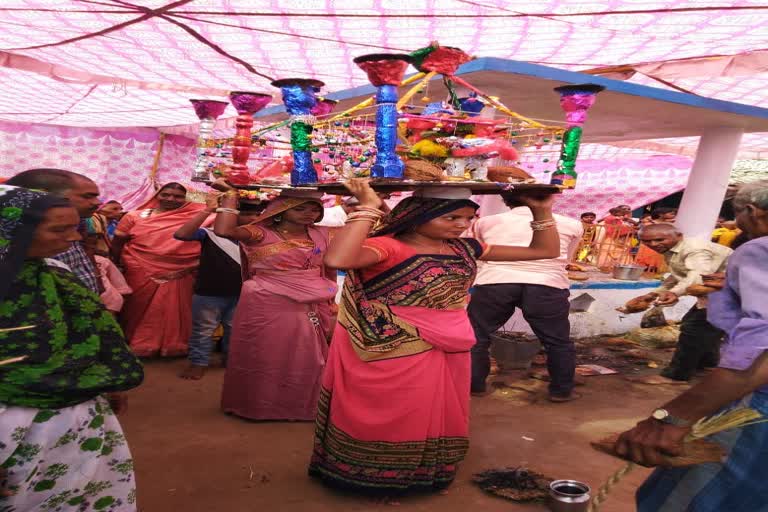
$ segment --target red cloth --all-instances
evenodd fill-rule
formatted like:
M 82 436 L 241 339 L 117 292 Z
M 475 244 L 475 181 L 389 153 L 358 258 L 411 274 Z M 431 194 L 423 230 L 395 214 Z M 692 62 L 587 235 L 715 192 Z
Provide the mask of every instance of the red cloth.
M 201 204 L 187 203 L 179 209 L 147 215 L 147 210 L 139 210 L 127 213 L 117 226 L 117 231 L 130 237 L 123 250 L 122 257 L 126 281 L 134 293 L 126 298 L 121 317 L 126 336 L 134 353 L 141 357 L 160 356 L 178 356 L 186 353 L 192 324 L 192 303 L 193 287 L 200 254 L 200 244 L 192 244 L 174 239 L 172 234 L 180 227 L 204 208 Z M 153 199 L 145 207 L 154 205 Z

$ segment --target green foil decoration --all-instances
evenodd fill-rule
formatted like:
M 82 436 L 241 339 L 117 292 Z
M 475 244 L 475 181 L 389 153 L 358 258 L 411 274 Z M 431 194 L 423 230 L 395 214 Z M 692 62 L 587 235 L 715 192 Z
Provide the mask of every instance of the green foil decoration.
M 311 151 L 312 145 L 310 135 L 313 130 L 312 126 L 300 121 L 296 121 L 291 124 L 291 146 L 294 151 Z
M 575 168 L 577 156 L 579 151 L 582 133 L 582 128 L 578 126 L 572 126 L 565 131 L 562 138 L 562 146 L 558 166 L 558 170 L 553 174 L 551 183 L 568 187 L 575 186 L 577 175 Z

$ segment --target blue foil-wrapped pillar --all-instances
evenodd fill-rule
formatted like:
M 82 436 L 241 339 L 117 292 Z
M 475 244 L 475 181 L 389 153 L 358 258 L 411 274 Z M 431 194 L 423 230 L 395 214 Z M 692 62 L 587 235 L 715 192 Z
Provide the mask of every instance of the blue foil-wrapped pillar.
M 281 89 L 284 104 L 290 117 L 291 144 L 293 152 L 294 165 L 291 174 L 291 184 L 295 186 L 318 183 L 318 177 L 312 161 L 311 144 L 311 135 L 315 118 L 311 112 L 317 103 L 317 94 L 324 83 L 318 80 L 293 78 L 274 81 L 272 85 Z
M 371 168 L 371 178 L 387 178 L 402 179 L 405 166 L 396 153 L 397 135 L 397 110 L 396 105 L 398 98 L 397 88 L 402 81 L 406 70 L 411 60 L 410 55 L 400 54 L 371 54 L 355 58 L 354 62 L 367 73 L 370 82 L 377 87 L 376 101 L 377 105 L 375 142 L 377 150 L 375 163 Z

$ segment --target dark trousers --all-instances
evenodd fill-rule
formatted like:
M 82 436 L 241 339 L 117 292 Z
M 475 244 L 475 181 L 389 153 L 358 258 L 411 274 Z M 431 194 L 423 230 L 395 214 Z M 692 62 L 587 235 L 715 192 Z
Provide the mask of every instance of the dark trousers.
M 547 353 L 547 363 L 550 380 L 549 393 L 556 396 L 568 396 L 574 387 L 575 361 L 575 347 L 570 337 L 569 308 L 569 290 L 530 284 L 492 284 L 476 286 L 472 293 L 468 311 L 477 341 L 471 352 L 472 360 L 472 392 L 481 392 L 485 390 L 485 383 L 490 371 L 490 335 L 499 330 L 509 319 L 517 308 L 521 309 L 524 317 L 537 337 L 542 343 Z
M 676 349 L 671 362 L 661 373 L 665 377 L 683 381 L 690 380 L 698 370 L 718 365 L 719 355 L 720 344 L 723 338 L 723 332 L 712 325 L 707 321 L 707 309 L 698 309 L 694 306 L 682 319 L 680 326 L 680 333 Z

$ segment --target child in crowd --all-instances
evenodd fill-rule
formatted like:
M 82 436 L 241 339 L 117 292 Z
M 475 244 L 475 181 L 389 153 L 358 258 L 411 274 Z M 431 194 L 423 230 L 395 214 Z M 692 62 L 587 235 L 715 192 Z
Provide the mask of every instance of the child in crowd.
M 241 253 L 239 245 L 230 240 L 216 235 L 212 229 L 201 227 L 218 208 L 220 194 L 211 192 L 206 199 L 206 208 L 177 230 L 173 236 L 178 240 L 201 243 L 200 263 L 194 289 L 192 306 L 193 310 L 193 320 L 192 333 L 189 340 L 189 365 L 179 376 L 184 379 L 195 380 L 201 379 L 210 363 L 210 357 L 213 347 L 213 336 L 219 326 L 223 326 L 223 335 L 221 345 L 225 363 L 232 320 L 238 301 L 242 284 Z M 239 225 L 247 224 L 260 214 L 267 204 L 240 201 L 238 220 Z
M 100 287 L 103 291 L 101 292 L 100 297 L 106 309 L 116 315 L 121 311 L 124 303 L 124 296 L 132 293 L 132 289 L 128 285 L 123 275 L 114 263 L 107 258 L 99 254 L 99 243 L 101 240 L 100 234 L 88 233 L 85 239 L 85 249 L 87 254 L 93 259 L 100 282 Z
M 734 241 L 741 232 L 735 221 L 723 221 L 720 226 L 713 231 L 711 241 L 727 247 L 732 247 Z

